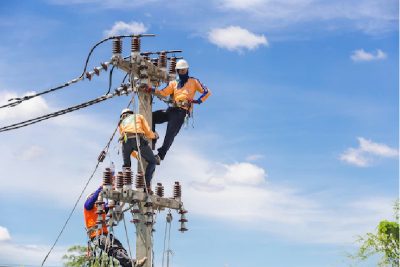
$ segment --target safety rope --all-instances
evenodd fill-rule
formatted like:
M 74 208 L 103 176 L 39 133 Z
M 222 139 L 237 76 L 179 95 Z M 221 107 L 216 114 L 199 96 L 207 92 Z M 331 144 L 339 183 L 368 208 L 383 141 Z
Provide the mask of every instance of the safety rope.
M 110 94 L 104 95 L 86 102 L 61 110 L 28 120 L 13 124 L 6 126 L 0 128 L 0 132 L 3 132 L 13 130 L 35 124 L 41 121 L 45 120 L 66 114 L 80 109 L 85 108 L 90 106 L 107 100 L 112 98 L 116 96 L 124 95 L 129 93 L 129 90 L 127 86 L 123 85 L 115 90 L 115 92 Z
M 123 220 L 124 228 L 126 236 L 128 246 L 129 256 L 131 260 L 131 263 L 132 267 L 134 267 L 134 262 L 132 260 L 132 256 L 130 244 L 128 234 L 125 220 L 125 216 L 123 216 Z

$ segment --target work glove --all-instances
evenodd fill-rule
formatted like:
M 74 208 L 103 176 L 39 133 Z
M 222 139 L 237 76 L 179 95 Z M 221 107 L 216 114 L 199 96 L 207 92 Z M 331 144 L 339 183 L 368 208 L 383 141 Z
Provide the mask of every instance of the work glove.
M 144 91 L 148 93 L 154 93 L 155 92 L 155 88 L 153 87 L 147 86 L 149 87 L 146 87 Z

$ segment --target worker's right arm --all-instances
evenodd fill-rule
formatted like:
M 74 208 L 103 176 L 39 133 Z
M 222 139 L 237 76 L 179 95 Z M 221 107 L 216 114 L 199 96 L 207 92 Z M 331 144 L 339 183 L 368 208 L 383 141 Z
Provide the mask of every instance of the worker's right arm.
M 84 206 L 86 210 L 90 210 L 93 209 L 94 205 L 97 200 L 99 195 L 102 190 L 102 187 L 100 187 L 88 198 L 87 199 L 84 205 Z
M 172 82 L 170 82 L 166 87 L 161 90 L 155 90 L 155 94 L 161 95 L 161 96 L 165 97 L 171 95 L 174 91 Z
M 156 135 L 155 134 L 151 129 L 146 119 L 142 116 L 140 116 L 141 125 L 143 130 L 146 137 L 150 139 L 156 139 Z

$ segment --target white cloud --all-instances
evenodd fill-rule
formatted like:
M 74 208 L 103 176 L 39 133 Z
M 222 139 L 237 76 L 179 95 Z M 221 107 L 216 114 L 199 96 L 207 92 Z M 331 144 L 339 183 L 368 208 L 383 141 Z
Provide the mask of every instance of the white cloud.
M 19 151 L 19 154 L 16 154 L 16 158 L 24 161 L 28 161 L 33 160 L 39 158 L 43 155 L 45 151 L 44 148 L 34 145 L 32 146 L 27 148 L 22 151 L 23 152 Z
M 382 50 L 378 49 L 375 54 L 368 52 L 364 51 L 364 49 L 358 49 L 360 50 L 355 50 L 351 56 L 350 57 L 353 61 L 358 62 L 373 61 L 386 59 L 387 57 L 386 52 L 385 54 Z
M 105 36 L 111 36 L 127 34 L 140 34 L 145 33 L 148 29 L 143 23 L 139 22 L 131 21 L 133 22 L 128 23 L 121 21 L 117 21 L 110 30 L 107 30 L 104 32 Z
M 363 152 L 364 151 L 358 150 L 360 149 L 349 148 L 340 156 L 340 160 L 347 162 L 347 163 L 361 167 L 365 167 L 369 165 L 371 161 L 371 159 L 366 158 L 366 157 Z
M 384 157 L 396 157 L 398 156 L 398 152 L 397 150 L 386 145 L 385 144 L 375 143 L 370 140 L 365 139 L 365 138 L 360 137 L 358 138 L 360 145 L 360 149 L 365 152 Z
M 268 41 L 264 35 L 257 35 L 247 30 L 237 26 L 230 26 L 225 28 L 215 28 L 210 31 L 208 35 L 208 40 L 212 43 L 218 46 L 218 47 L 225 48 L 231 51 L 238 50 L 236 51 L 241 51 L 244 49 L 253 50 L 257 48 L 262 45 L 268 46 Z
M 30 116 L 32 117 L 45 114 L 51 110 L 47 102 L 40 95 L 28 101 L 25 101 L 18 105 L 14 107 L 0 109 L 0 121 L 3 122 L 15 119 L 22 119 L 26 118 Z M 3 104 L 7 104 L 9 99 L 29 95 L 35 94 L 35 92 L 27 92 L 19 96 L 15 92 L 0 91 L 0 102 L 3 106 Z
M 354 28 L 369 33 L 381 33 L 387 30 L 396 30 L 398 18 L 397 14 L 398 8 L 395 1 L 389 0 L 376 1 L 372 0 L 345 0 L 329 1 L 307 0 L 220 0 L 219 5 L 222 10 L 230 12 L 235 12 L 240 15 L 238 19 L 250 19 L 258 22 L 263 26 L 270 29 L 281 29 L 285 27 L 299 25 L 300 23 L 315 22 L 322 22 L 318 25 L 313 26 L 328 24 L 328 28 Z
M 340 155 L 340 160 L 348 163 L 354 165 L 361 167 L 366 167 L 371 165 L 377 157 L 384 157 L 389 158 L 398 156 L 398 150 L 390 147 L 384 144 L 375 143 L 362 137 L 358 137 L 359 144 L 359 148 L 348 148 L 344 153 Z
M 5 243 L 0 243 L 0 255 L 1 263 L 8 264 L 18 264 L 22 266 L 27 265 L 31 266 L 32 265 L 39 266 L 43 260 L 44 256 L 49 251 L 50 247 L 48 246 L 29 244 L 18 244 L 9 242 Z M 57 246 L 52 252 L 46 262 L 46 265 L 55 266 L 60 266 L 62 263 L 62 257 L 67 251 L 68 247 L 63 247 Z
M 0 226 L 0 242 L 7 241 L 11 240 L 11 237 L 7 228 Z
M 261 154 L 252 154 L 254 155 L 250 155 L 246 157 L 246 161 L 256 161 L 264 158 L 265 156 Z
M 95 165 L 98 155 L 115 128 L 114 121 L 108 122 L 103 118 L 91 115 L 85 115 L 72 113 L 9 132 L 0 133 L 2 140 L 0 159 L 3 167 L 3 173 L 0 177 L 0 184 L 12 192 L 16 190 L 22 194 L 28 194 L 32 193 L 34 197 L 47 200 L 51 199 L 54 203 L 68 205 L 76 198 Z M 29 119 L 41 113 L 50 109 L 48 104 L 38 96 L 6 111 L 2 118 L 7 120 L 11 118 L 21 120 Z M 113 152 L 118 145 L 114 143 L 110 150 Z M 15 93 L 8 93 L 6 98 L 15 95 Z M 53 185 L 57 180 L 57 186 Z M 97 186 L 94 182 L 91 186 Z
M 385 198 L 379 198 L 373 197 L 351 201 L 331 203 L 331 195 L 324 198 L 323 194 L 310 194 L 300 189 L 286 185 L 282 186 L 273 181 L 273 177 L 266 181 L 266 170 L 258 165 L 242 162 L 229 164 L 216 162 L 204 156 L 186 148 L 181 139 L 180 145 L 175 143 L 164 163 L 157 168 L 154 183 L 161 181 L 166 187 L 166 195 L 171 195 L 170 186 L 179 176 L 182 183 L 183 200 L 189 212 L 200 216 L 219 220 L 228 224 L 233 224 L 237 227 L 250 227 L 255 228 L 259 231 L 292 240 L 316 243 L 348 243 L 353 241 L 355 236 L 374 229 L 382 217 L 390 218 L 392 205 L 392 200 Z M 364 202 L 375 203 L 374 207 L 382 207 L 379 212 L 372 208 L 359 205 Z M 187 162 L 195 162 L 195 164 L 187 164 Z

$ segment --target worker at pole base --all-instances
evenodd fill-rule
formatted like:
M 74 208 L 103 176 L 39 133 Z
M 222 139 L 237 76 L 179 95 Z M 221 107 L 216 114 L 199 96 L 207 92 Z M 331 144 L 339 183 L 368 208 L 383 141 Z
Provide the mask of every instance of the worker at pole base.
M 91 241 L 102 250 L 106 252 L 110 256 L 118 260 L 122 267 L 132 267 L 132 261 L 135 267 L 143 266 L 147 259 L 147 256 L 139 260 L 130 259 L 127 252 L 119 240 L 109 233 L 107 227 L 105 223 L 106 219 L 105 215 L 108 211 L 108 206 L 109 205 L 105 204 L 105 213 L 101 216 L 103 216 L 103 220 L 102 229 L 97 229 L 96 221 L 98 216 L 96 212 L 97 210 L 97 204 L 95 203 L 98 198 L 99 194 L 101 193 L 102 187 L 100 187 L 94 192 L 88 196 L 84 204 L 84 216 L 86 228 L 88 232 L 88 235 Z
M 192 109 L 194 104 L 202 104 L 211 94 L 210 90 L 197 79 L 189 76 L 189 67 L 188 62 L 182 59 L 177 62 L 176 67 L 177 75 L 176 80 L 172 81 L 162 90 L 157 90 L 153 89 L 153 93 L 166 97 L 173 94 L 173 105 L 166 110 L 160 110 L 153 112 L 153 132 L 155 129 L 155 124 L 159 124 L 168 122 L 165 136 L 163 144 L 158 150 L 157 158 L 164 160 L 167 152 L 171 146 L 182 125 Z M 202 94 L 196 99 L 194 100 L 196 92 Z
M 131 153 L 140 149 L 140 153 L 141 157 L 145 159 L 147 163 L 145 174 L 146 185 L 149 190 L 150 188 L 151 181 L 156 167 L 157 161 L 145 137 L 149 139 L 158 139 L 158 134 L 152 131 L 145 118 L 140 114 L 135 114 L 129 109 L 124 109 L 121 113 L 119 127 L 119 131 L 121 136 L 123 161 L 123 167 L 131 167 Z

